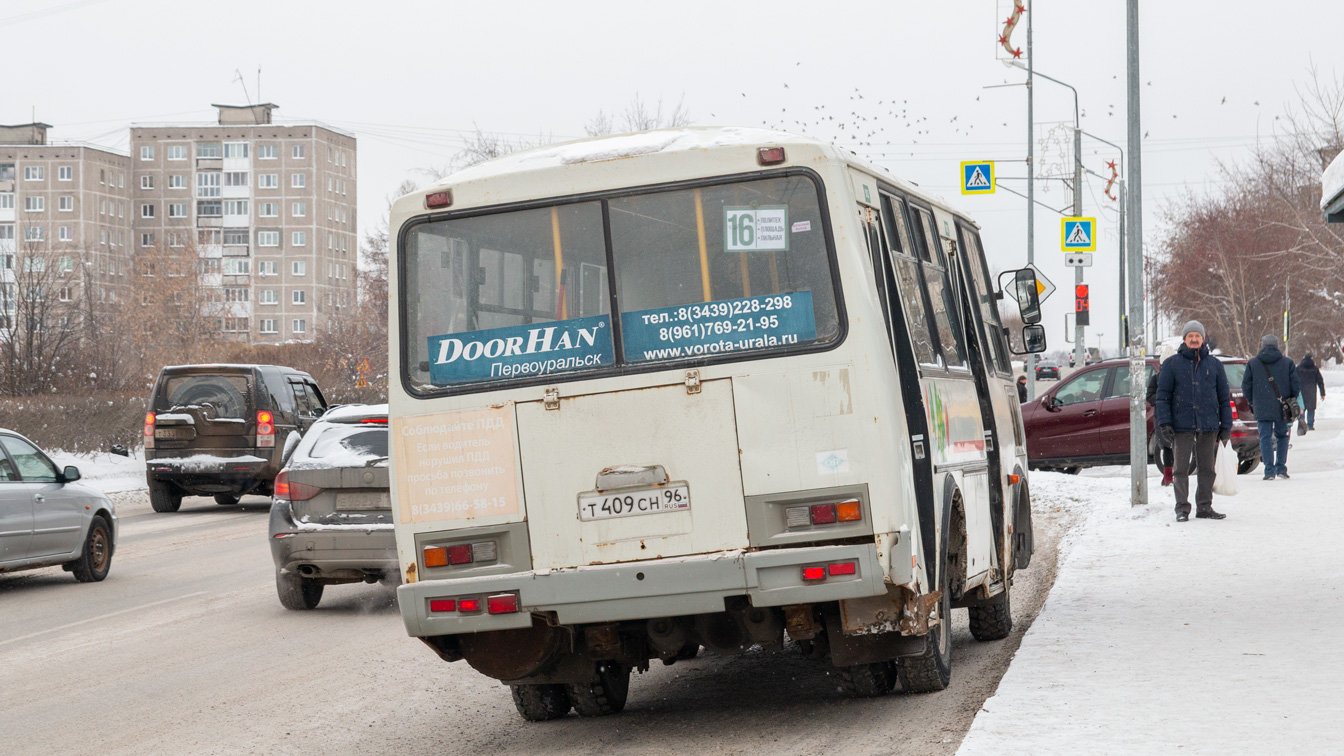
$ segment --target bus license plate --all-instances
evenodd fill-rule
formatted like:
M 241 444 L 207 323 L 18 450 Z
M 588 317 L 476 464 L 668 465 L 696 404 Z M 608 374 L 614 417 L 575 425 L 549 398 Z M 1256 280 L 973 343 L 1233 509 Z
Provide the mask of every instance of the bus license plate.
M 589 521 L 666 512 L 689 510 L 689 486 L 684 483 L 673 483 L 663 487 L 604 493 L 593 492 L 579 495 L 579 516 L 582 521 Z

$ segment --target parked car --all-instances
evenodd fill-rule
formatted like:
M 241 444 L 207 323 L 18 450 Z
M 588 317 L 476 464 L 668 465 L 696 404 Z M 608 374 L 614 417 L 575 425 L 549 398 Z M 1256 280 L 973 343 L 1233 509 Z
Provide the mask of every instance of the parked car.
M 1048 362 L 1042 362 L 1037 364 L 1036 369 L 1036 380 L 1043 380 L 1047 378 L 1058 381 L 1060 378 L 1060 369 L 1057 364 Z
M 152 393 L 143 429 L 148 486 L 152 507 L 157 512 L 177 512 L 185 495 L 212 496 L 218 504 L 237 504 L 244 494 L 271 495 L 273 480 L 282 468 L 286 451 L 293 449 L 289 438 L 306 430 L 326 411 L 327 403 L 311 375 L 293 368 L 270 365 L 215 365 L 168 366 L 161 370 Z
M 1021 405 L 1030 468 L 1075 473 L 1085 467 L 1129 464 L 1129 368 L 1127 359 L 1114 359 L 1084 367 L 1034 401 Z M 1256 426 L 1242 418 L 1235 394 L 1233 400 L 1234 421 L 1232 444 L 1238 456 L 1238 472 L 1244 474 L 1254 470 L 1261 460 Z M 1147 406 L 1148 453 L 1151 462 L 1155 448 L 1153 408 Z M 1147 359 L 1146 377 L 1153 374 L 1161 367 L 1158 359 Z
M 80 472 L 74 465 L 60 469 L 33 443 L 16 432 L 0 428 L 0 573 L 60 565 L 80 582 L 102 581 L 108 573 L 115 548 L 118 525 L 114 504 L 101 492 L 79 484 Z
M 269 539 L 276 568 L 277 591 L 281 604 L 290 610 L 316 609 L 326 585 L 359 582 L 399 583 L 399 575 L 388 479 L 387 405 L 348 405 L 332 409 L 305 434 L 276 480 L 270 518 Z

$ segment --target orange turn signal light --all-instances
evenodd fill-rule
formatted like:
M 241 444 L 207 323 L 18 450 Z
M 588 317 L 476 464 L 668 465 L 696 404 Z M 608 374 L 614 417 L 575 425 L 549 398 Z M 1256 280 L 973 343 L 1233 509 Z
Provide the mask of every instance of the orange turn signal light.
M 448 565 L 448 550 L 444 547 L 431 547 L 424 549 L 424 563 L 425 567 L 442 567 Z
M 836 504 L 837 520 L 841 522 L 849 522 L 858 521 L 862 519 L 861 505 L 858 500 L 848 500 Z
M 1020 476 L 1016 474 L 1010 474 L 1008 477 L 1008 481 L 1010 485 L 1017 485 L 1020 481 Z

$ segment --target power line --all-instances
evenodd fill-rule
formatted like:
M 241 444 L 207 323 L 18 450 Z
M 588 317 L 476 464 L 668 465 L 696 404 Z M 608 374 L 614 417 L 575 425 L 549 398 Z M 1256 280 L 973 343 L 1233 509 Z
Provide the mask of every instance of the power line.
M 22 13 L 0 19 L 0 28 L 60 13 L 65 11 L 107 1 L 105 0 L 76 0 L 59 6 Z

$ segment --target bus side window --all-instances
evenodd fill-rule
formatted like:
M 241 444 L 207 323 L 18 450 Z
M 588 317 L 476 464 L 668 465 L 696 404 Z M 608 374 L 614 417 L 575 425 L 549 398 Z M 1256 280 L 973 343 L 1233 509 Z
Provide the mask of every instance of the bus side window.
M 895 284 L 912 342 L 917 362 L 922 365 L 940 368 L 945 367 L 939 353 L 924 289 L 921 282 L 918 262 L 905 254 L 888 254 L 889 277 Z M 885 211 L 883 215 L 888 239 L 909 240 L 904 235 L 895 231 L 903 222 L 904 203 L 884 194 L 882 198 Z M 909 245 L 902 248 L 908 253 Z
M 894 346 L 893 339 L 892 313 L 889 302 L 890 294 L 890 281 L 887 275 L 886 260 L 890 257 L 883 239 L 880 225 L 876 218 L 869 217 L 873 211 L 862 205 L 858 209 L 860 220 L 865 226 L 868 247 L 879 300 L 881 305 L 889 343 Z
M 958 228 L 965 262 L 966 278 L 978 317 L 977 324 L 981 338 L 998 372 L 1005 374 L 1010 370 L 1006 355 L 1006 344 L 1003 339 L 1002 329 L 993 288 L 991 284 L 980 239 L 977 232 L 970 226 L 958 223 Z

